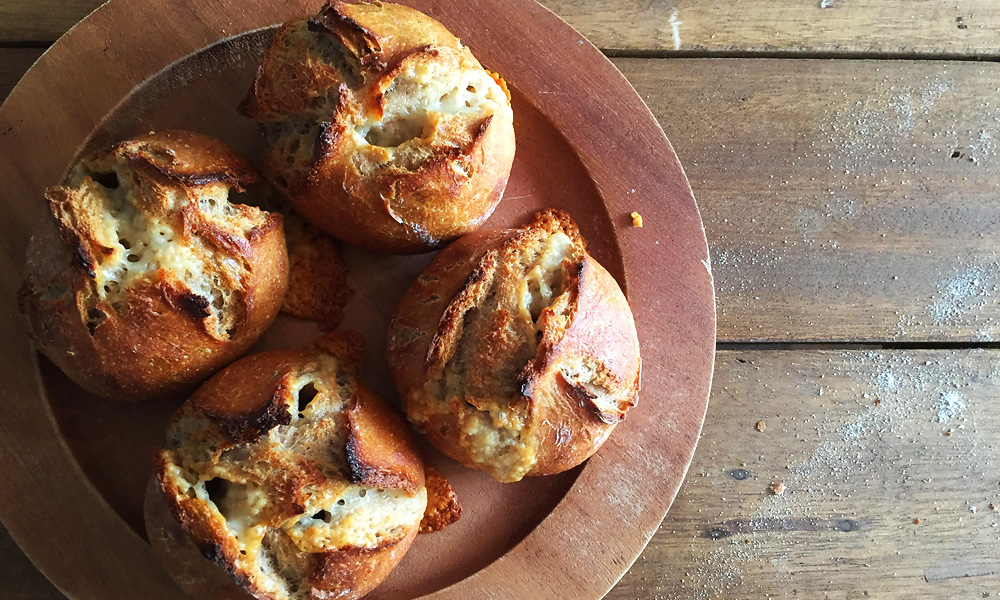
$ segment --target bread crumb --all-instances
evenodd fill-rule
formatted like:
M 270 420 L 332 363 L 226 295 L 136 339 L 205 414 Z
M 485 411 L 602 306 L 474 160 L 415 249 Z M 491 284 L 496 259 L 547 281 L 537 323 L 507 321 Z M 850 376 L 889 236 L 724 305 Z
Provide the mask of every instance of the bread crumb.
M 770 489 L 773 495 L 779 496 L 783 494 L 785 490 L 783 483 L 776 483 L 771 486 Z
M 921 519 L 917 518 L 916 517 L 913 521 L 913 524 L 918 525 L 922 524 L 921 523 Z
M 439 531 L 459 520 L 462 510 L 456 493 L 450 482 L 433 467 L 427 466 L 425 470 L 428 501 L 424 516 L 419 525 L 419 532 L 424 533 L 431 533 Z
M 953 431 L 951 430 L 949 430 L 945 432 L 945 435 L 950 437 L 951 436 L 953 435 Z
M 632 221 L 634 226 L 638 228 L 643 228 L 643 220 L 641 215 L 637 212 L 633 211 L 631 214 Z
M 756 427 L 758 431 L 763 433 L 766 429 L 766 425 L 765 421 L 762 420 L 757 422 Z
M 281 308 L 283 313 L 317 322 L 324 331 L 334 331 L 340 324 L 345 306 L 354 293 L 347 283 L 348 272 L 336 240 L 286 207 L 282 207 L 287 246 L 289 271 L 288 278 L 288 290 Z

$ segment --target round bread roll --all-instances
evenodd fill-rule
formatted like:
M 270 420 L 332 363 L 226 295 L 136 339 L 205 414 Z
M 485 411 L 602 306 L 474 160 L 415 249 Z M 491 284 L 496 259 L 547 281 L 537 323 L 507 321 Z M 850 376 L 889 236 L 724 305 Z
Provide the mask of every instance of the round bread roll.
M 387 356 L 396 387 L 404 401 L 409 420 L 440 450 L 468 466 L 483 470 L 502 482 L 518 481 L 525 476 L 555 474 L 576 466 L 596 452 L 636 400 L 640 384 L 640 360 L 638 340 L 631 310 L 615 279 L 588 252 L 576 226 L 566 213 L 550 210 L 537 214 L 533 223 L 518 229 L 472 233 L 445 248 L 408 289 L 398 308 L 389 331 Z
M 484 69 L 468 49 L 437 21 L 411 8 L 385 2 L 356 3 L 334 1 L 326 4 L 317 16 L 283 25 L 277 32 L 241 110 L 263 126 L 268 145 L 263 172 L 303 216 L 337 238 L 374 251 L 401 254 L 426 252 L 479 227 L 492 213 L 504 193 L 515 150 L 513 115 L 505 81 Z
M 19 293 L 19 305 L 37 347 L 82 388 L 98 395 L 125 400 L 143 400 L 186 391 L 243 353 L 275 319 L 287 287 L 287 259 L 281 216 L 229 201 L 229 193 L 256 178 L 252 167 L 218 140 L 189 132 L 165 131 L 135 138 L 85 158 L 72 169 L 64 185 L 45 190 L 53 219 L 47 221 L 29 243 L 25 278 Z
M 269 351 L 239 360 L 209 380 L 179 409 L 169 425 L 166 448 L 157 451 L 154 460 L 159 488 L 170 510 L 200 552 L 259 600 L 355 599 L 364 595 L 384 579 L 403 556 L 416 535 L 427 504 L 423 464 L 406 421 L 385 401 L 356 381 L 361 352 L 359 339 L 338 332 L 321 339 L 314 347 L 304 350 Z M 191 576 L 190 564 L 168 559 L 177 581 L 196 597 L 210 597 L 197 585 L 210 579 Z M 160 555 L 185 557 L 172 536 L 149 534 Z

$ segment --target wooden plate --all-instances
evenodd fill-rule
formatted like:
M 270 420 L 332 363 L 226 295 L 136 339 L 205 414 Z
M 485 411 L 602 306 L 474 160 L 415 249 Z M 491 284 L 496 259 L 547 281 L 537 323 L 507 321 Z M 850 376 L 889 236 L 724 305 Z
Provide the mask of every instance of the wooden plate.
M 569 473 L 504 486 L 431 452 L 429 459 L 454 481 L 466 511 L 461 521 L 443 533 L 420 537 L 397 571 L 371 596 L 378 598 L 599 598 L 624 574 L 653 534 L 676 494 L 693 453 L 705 413 L 713 365 L 715 332 L 714 295 L 703 226 L 682 168 L 658 124 L 625 79 L 602 54 L 556 16 L 530 0 L 406 0 L 411 5 L 439 19 L 466 42 L 485 66 L 503 74 L 513 88 L 518 153 L 505 200 L 486 227 L 519 225 L 536 208 L 563 207 L 578 220 L 593 252 L 625 288 L 636 316 L 644 362 L 642 400 L 595 458 Z M 261 146 L 256 127 L 234 113 L 276 23 L 314 13 L 319 3 L 303 0 L 113 0 L 68 32 L 28 72 L 0 109 L 0 204 L 7 215 L 0 224 L 2 373 L 5 388 L 0 440 L 4 485 L 0 487 L 0 518 L 35 564 L 70 598 L 176 598 L 182 595 L 155 559 L 143 535 L 142 502 L 152 448 L 162 440 L 165 421 L 178 402 L 131 406 L 89 397 L 31 349 L 16 310 L 16 293 L 30 230 L 46 215 L 42 194 L 82 152 L 149 129 L 186 128 L 218 136 L 252 158 Z M 349 249 L 347 253 L 355 295 L 348 308 L 344 326 L 361 329 L 369 345 L 369 382 L 391 397 L 382 357 L 387 320 L 408 282 L 430 257 L 380 257 Z M 316 334 L 312 325 L 283 316 L 257 348 L 306 344 Z M 630 212 L 641 212 L 646 227 L 633 228 Z

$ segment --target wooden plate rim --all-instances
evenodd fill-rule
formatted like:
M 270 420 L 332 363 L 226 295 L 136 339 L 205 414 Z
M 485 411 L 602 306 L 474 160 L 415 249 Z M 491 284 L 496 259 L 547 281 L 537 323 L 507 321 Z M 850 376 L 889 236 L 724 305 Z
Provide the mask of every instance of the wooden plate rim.
M 667 338 L 687 338 L 687 369 L 683 376 L 654 374 L 652 391 L 647 361 L 645 403 L 660 392 L 686 403 L 683 426 L 672 439 L 673 456 L 661 456 L 644 442 L 663 442 L 663 431 L 631 431 L 627 448 L 621 435 L 611 437 L 615 452 L 602 452 L 588 463 L 573 488 L 542 524 L 511 551 L 482 571 L 427 598 L 532 597 L 575 589 L 579 597 L 603 597 L 637 558 L 675 497 L 691 459 L 706 411 L 714 359 L 715 311 L 707 242 L 690 186 L 662 129 L 629 83 L 604 56 L 566 23 L 532 0 L 488 0 L 491 23 L 472 46 L 476 49 L 491 40 L 513 42 L 495 54 L 493 63 L 556 124 L 592 122 L 600 129 L 561 129 L 596 183 L 609 211 L 625 267 L 625 282 L 639 328 L 644 357 L 658 357 Z M 37 61 L 0 107 L 0 157 L 0 181 L 55 181 L 85 142 L 92 130 L 135 86 L 180 59 L 222 39 L 315 11 L 316 2 L 157 0 L 112 0 L 72 28 Z M 47 402 L 41 401 L 38 369 L 14 306 L 18 277 L 7 277 L 3 287 L 0 333 L 7 341 L 5 417 L 0 425 L 0 452 L 9 484 L 0 493 L 0 517 L 27 555 L 70 598 L 103 598 L 109 590 L 129 590 L 132 597 L 173 598 L 181 593 L 159 566 L 145 541 L 128 527 L 83 474 L 61 436 Z M 28 233 L 4 224 L 0 273 L 20 274 Z M 632 229 L 628 213 L 634 210 L 653 217 L 670 208 L 675 219 L 669 225 L 682 246 L 660 246 L 655 228 Z M 663 297 L 675 302 L 680 296 L 691 315 L 682 335 L 664 336 L 656 327 Z M 44 216 L 41 204 L 6 194 L 2 203 L 14 209 L 10 223 L 31 223 Z M 466 3 L 443 0 L 403 0 L 445 22 Z M 19 164 L 17 158 L 26 143 L 40 144 L 51 140 L 52 152 L 39 164 Z M 610 486 L 649 496 L 649 500 L 618 504 L 610 514 L 598 503 L 617 500 Z M 128 76 L 87 87 L 81 74 L 113 69 Z M 595 551 L 602 559 L 583 573 L 573 558 L 583 547 Z M 657 259 L 672 268 L 670 281 L 683 281 L 684 290 L 666 290 L 660 282 Z M 544 581 L 531 576 L 540 558 L 563 561 L 568 568 L 547 569 Z M 43 114 L 33 105 L 40 97 L 67 111 Z M 89 102 L 71 111 L 72 95 L 86 92 Z M 609 152 L 622 152 L 629 161 L 608 160 Z M 174 14 L 186 18 L 165 22 L 155 16 Z M 566 64 L 587 65 L 566 76 Z M 668 383 L 679 386 L 668 394 L 662 387 Z M 57 140 L 79 140 L 74 146 Z M 527 55 L 532 64 L 518 64 Z

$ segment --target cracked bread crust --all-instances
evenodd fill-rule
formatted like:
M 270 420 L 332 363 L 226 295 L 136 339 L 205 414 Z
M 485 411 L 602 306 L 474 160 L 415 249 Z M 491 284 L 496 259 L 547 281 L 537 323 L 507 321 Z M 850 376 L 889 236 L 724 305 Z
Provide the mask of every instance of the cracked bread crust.
M 317 228 L 289 209 L 283 212 L 289 261 L 289 287 L 281 311 L 287 314 L 317 322 L 323 331 L 334 331 L 342 321 L 344 308 L 354 293 L 347 283 L 348 270 L 342 256 L 337 240 Z
M 263 172 L 304 217 L 337 238 L 371 250 L 399 254 L 426 252 L 479 227 L 490 216 L 503 195 L 515 152 L 513 121 L 509 92 L 502 78 L 485 70 L 467 48 L 438 22 L 411 8 L 385 2 L 331 2 L 315 17 L 286 24 L 276 34 L 241 109 L 249 117 L 261 123 L 268 141 Z
M 337 331 L 303 351 L 270 351 L 241 359 L 205 383 L 171 420 L 166 448 L 157 451 L 154 460 L 158 484 L 169 509 L 201 552 L 257 599 L 296 600 L 361 597 L 382 581 L 400 560 L 416 534 L 427 503 L 423 464 L 406 422 L 382 399 L 356 381 L 361 355 L 360 336 Z
M 387 356 L 396 388 L 404 401 L 409 419 L 437 448 L 466 465 L 486 471 L 500 481 L 516 481 L 526 476 L 555 474 L 577 466 L 596 451 L 637 400 L 640 383 L 640 354 L 634 322 L 626 298 L 612 276 L 589 255 L 577 228 L 567 214 L 550 209 L 536 215 L 534 222 L 515 230 L 474 232 L 444 249 L 405 293 L 389 329 Z
M 141 136 L 87 157 L 74 167 L 63 185 L 45 190 L 52 217 L 44 222 L 29 244 L 24 280 L 19 291 L 19 309 L 27 318 L 30 334 L 39 349 L 81 387 L 98 395 L 125 400 L 145 400 L 184 392 L 244 352 L 275 319 L 287 286 L 287 259 L 281 216 L 229 201 L 229 194 L 256 179 L 252 166 L 216 139 L 184 131 L 167 131 Z
M 425 470 L 426 484 L 428 496 L 428 504 L 420 526 L 420 533 L 433 533 L 444 529 L 460 519 L 462 510 L 457 494 L 449 481 L 435 469 L 428 465 Z

